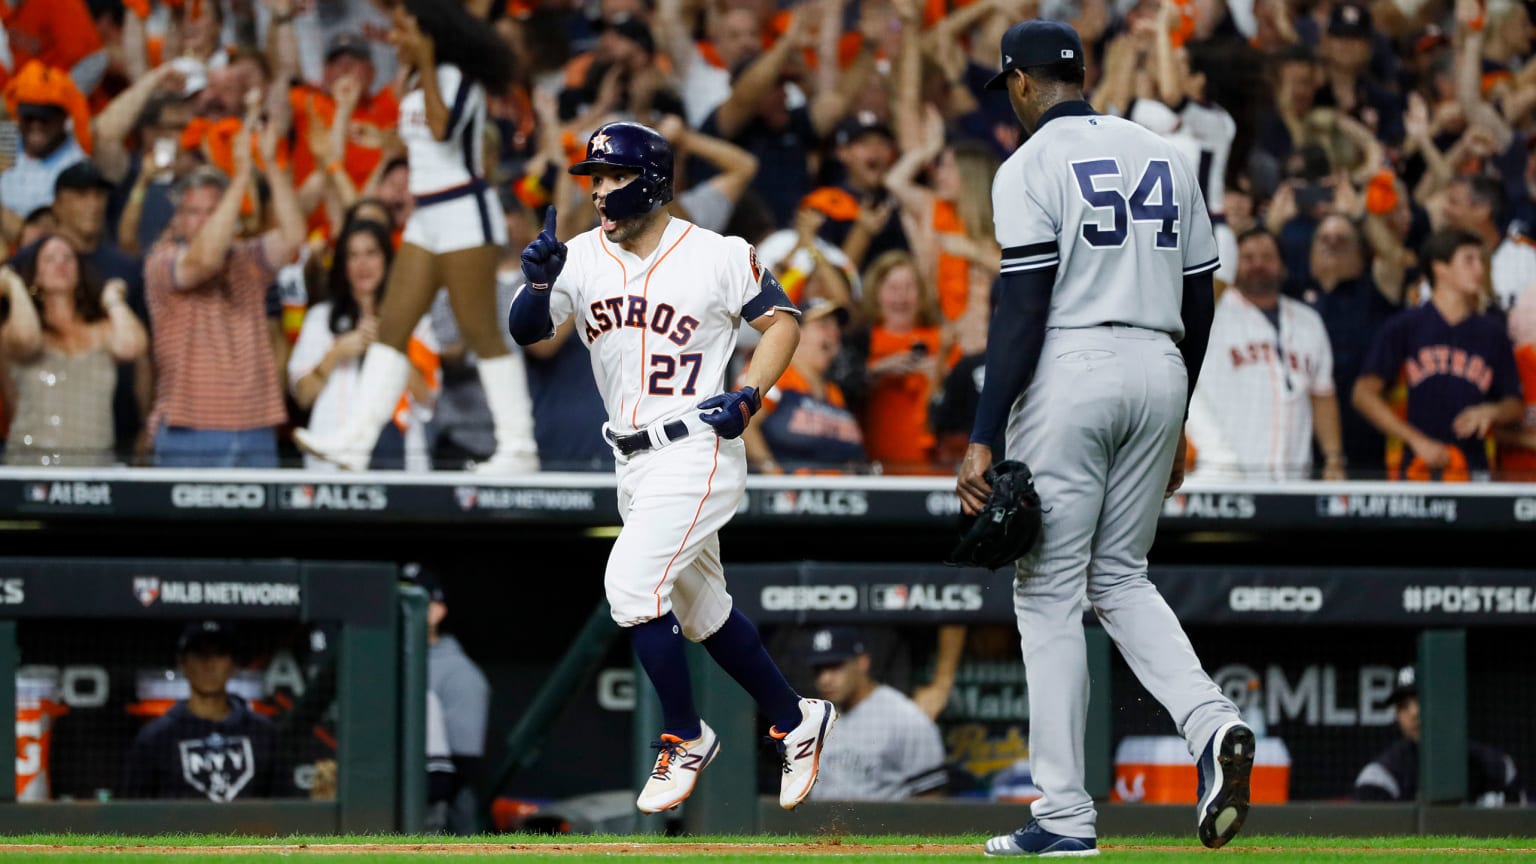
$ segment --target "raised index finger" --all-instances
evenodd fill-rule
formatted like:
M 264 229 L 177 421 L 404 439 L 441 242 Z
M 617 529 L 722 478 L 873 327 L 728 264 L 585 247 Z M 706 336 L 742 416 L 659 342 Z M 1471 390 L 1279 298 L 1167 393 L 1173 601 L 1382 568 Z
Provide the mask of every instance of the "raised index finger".
M 551 237 L 555 237 L 556 231 L 557 211 L 555 205 L 550 205 L 547 209 L 544 229 Z

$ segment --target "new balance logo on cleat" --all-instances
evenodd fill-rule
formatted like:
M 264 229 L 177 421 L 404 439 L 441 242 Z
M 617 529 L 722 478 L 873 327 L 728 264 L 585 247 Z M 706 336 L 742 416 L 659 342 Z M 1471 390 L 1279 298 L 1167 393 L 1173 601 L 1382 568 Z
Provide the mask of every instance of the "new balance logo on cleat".
M 659 752 L 651 774 L 637 799 L 637 807 L 641 812 L 649 814 L 662 812 L 676 807 L 684 802 L 694 789 L 699 774 L 717 755 L 720 747 L 718 738 L 712 729 L 701 721 L 701 735 L 697 739 L 685 741 L 675 735 L 663 734 L 651 746 Z
M 782 769 L 780 805 L 783 809 L 793 810 L 808 796 L 817 776 L 821 751 L 838 715 L 829 701 L 802 698 L 799 702 L 802 720 L 794 729 L 782 733 L 776 727 L 770 729 L 769 736 L 782 756 Z

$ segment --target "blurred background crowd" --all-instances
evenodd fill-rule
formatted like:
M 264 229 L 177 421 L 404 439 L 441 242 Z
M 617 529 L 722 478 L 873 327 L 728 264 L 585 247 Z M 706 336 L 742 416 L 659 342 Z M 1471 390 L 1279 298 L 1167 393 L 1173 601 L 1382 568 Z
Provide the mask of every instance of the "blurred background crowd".
M 993 237 L 991 179 L 1023 137 L 1004 92 L 985 89 L 1005 27 L 1032 16 L 1069 20 L 1088 46 L 1087 89 L 1097 111 L 1125 116 L 1175 140 L 1198 171 L 1223 251 L 1212 351 L 1189 417 L 1194 472 L 1248 479 L 1532 479 L 1536 472 L 1536 159 L 1536 64 L 1530 64 L 1533 5 L 1508 0 L 809 0 L 463 0 L 514 57 L 514 81 L 488 98 L 487 171 L 506 212 L 508 241 L 497 286 L 502 310 L 521 284 L 518 254 L 556 204 L 562 240 L 595 225 L 585 180 L 565 173 L 598 124 L 628 118 L 658 127 L 677 153 L 675 216 L 749 240 L 805 313 L 799 350 L 746 436 L 755 472 L 949 474 L 964 448 L 983 376 L 991 292 L 1001 255 Z M 0 231 L 9 264 L 0 274 L 0 430 L 7 465 L 149 465 L 183 427 L 230 436 L 275 428 L 282 464 L 318 466 L 292 446 L 287 429 L 336 426 L 348 413 L 394 251 L 412 206 L 404 148 L 395 132 L 405 83 L 383 0 L 10 0 L 1 3 Z M 374 453 L 374 467 L 460 469 L 495 450 L 490 410 L 445 292 L 411 339 L 412 380 Z M 613 464 L 585 345 L 567 327 L 524 354 L 540 463 L 545 470 L 604 470 Z M 249 182 L 233 237 L 201 231 L 230 182 Z M 218 291 L 181 290 L 203 272 L 221 272 Z M 174 464 L 230 466 L 216 448 Z M 753 333 L 745 327 L 734 369 L 750 364 Z M 164 244 L 187 244 L 174 268 Z

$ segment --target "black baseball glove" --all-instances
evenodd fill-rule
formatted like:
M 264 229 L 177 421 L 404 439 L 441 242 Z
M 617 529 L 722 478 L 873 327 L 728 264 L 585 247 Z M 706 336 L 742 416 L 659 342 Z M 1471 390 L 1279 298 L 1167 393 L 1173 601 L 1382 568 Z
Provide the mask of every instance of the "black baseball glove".
M 994 465 L 986 471 L 985 477 L 992 489 L 986 504 L 977 516 L 962 515 L 960 522 L 960 540 L 944 562 L 952 566 L 971 566 L 996 569 L 1012 563 L 1030 551 L 1039 538 L 1042 523 L 1040 498 L 1033 484 L 1030 470 L 1022 461 L 1005 460 Z

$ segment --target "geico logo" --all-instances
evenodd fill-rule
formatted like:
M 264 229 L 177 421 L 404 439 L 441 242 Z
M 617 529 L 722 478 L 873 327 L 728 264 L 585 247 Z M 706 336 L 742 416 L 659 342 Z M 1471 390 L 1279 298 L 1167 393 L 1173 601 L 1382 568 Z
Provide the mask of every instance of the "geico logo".
M 849 585 L 829 586 L 767 586 L 762 590 L 761 601 L 763 608 L 768 611 L 838 610 L 851 610 L 857 608 L 859 600 L 857 587 Z
M 1234 611 L 1288 611 L 1315 612 L 1321 610 L 1323 603 L 1323 594 L 1320 588 L 1313 586 L 1294 587 L 1290 586 L 1278 587 L 1241 586 L 1232 588 L 1229 594 L 1229 606 Z
M 194 509 L 260 509 L 265 506 L 265 487 L 255 484 L 176 484 L 172 489 L 172 502 L 174 507 Z

